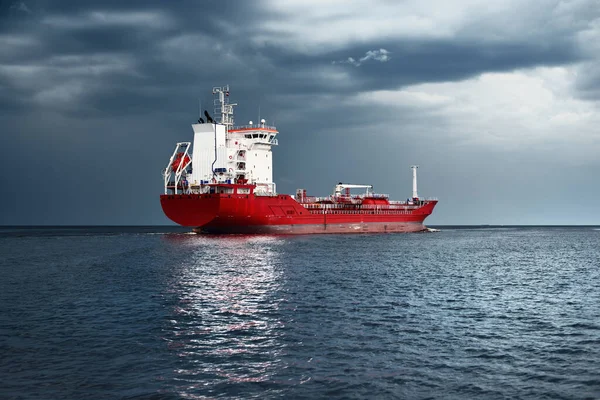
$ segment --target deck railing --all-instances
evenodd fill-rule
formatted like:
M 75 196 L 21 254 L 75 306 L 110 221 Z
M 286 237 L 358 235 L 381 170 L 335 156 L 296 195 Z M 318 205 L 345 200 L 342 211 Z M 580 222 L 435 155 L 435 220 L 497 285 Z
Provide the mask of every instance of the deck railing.
M 351 198 L 346 198 L 341 202 L 333 203 L 323 203 L 326 202 L 339 201 L 339 198 L 337 199 L 330 197 L 304 197 L 299 203 L 306 208 L 348 208 L 346 209 L 357 208 L 370 209 L 377 208 L 392 209 L 413 208 L 418 208 L 422 206 L 423 202 L 436 201 L 438 200 L 434 198 L 421 199 L 417 202 L 411 201 L 389 201 L 389 204 L 362 204 L 362 199 Z
M 260 130 L 263 129 L 277 130 L 275 126 L 271 126 L 259 124 L 253 124 L 251 125 L 241 125 L 230 128 L 230 130 L 252 129 Z
M 417 209 L 422 206 L 418 204 L 408 205 L 385 205 L 365 204 L 361 205 L 341 204 L 326 204 L 318 203 L 314 204 L 308 203 L 299 203 L 305 208 L 311 210 L 315 209 L 320 210 L 326 209 L 327 210 L 412 210 Z

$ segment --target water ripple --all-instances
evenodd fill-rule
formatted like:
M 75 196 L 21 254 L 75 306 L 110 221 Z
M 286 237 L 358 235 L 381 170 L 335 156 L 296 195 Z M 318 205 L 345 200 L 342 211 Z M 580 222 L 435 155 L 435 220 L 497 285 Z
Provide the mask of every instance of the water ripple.
M 127 398 L 131 399 L 264 398 L 388 398 L 583 399 L 600 397 L 600 256 L 596 233 L 588 228 L 453 229 L 433 234 L 281 237 L 255 236 L 214 237 L 144 230 L 107 230 L 5 231 L 0 236 L 1 270 L 0 295 L 0 398 Z

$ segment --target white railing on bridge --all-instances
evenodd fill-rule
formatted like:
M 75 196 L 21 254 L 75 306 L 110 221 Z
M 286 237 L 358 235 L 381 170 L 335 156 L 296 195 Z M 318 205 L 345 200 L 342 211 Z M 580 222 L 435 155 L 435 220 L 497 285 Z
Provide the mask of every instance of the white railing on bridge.
M 241 125 L 232 127 L 230 130 L 242 130 L 254 129 L 259 130 L 264 129 L 277 130 L 275 126 L 271 126 L 259 124 L 254 124 L 250 125 Z

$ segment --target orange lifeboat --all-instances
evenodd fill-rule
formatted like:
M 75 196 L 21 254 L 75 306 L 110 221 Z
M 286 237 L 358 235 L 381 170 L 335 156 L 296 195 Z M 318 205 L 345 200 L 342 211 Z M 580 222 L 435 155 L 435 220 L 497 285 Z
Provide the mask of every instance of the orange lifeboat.
M 177 153 L 171 165 L 172 171 L 176 172 L 181 164 L 182 168 L 184 166 L 190 162 L 191 158 L 187 155 L 186 155 L 182 152 L 178 152 L 180 153 Z

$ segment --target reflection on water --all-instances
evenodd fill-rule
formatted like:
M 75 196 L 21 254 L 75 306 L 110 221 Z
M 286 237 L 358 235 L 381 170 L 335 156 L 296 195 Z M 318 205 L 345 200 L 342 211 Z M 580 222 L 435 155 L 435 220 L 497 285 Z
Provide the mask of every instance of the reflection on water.
M 269 380 L 280 361 L 281 346 L 278 341 L 283 323 L 276 318 L 281 299 L 274 298 L 282 281 L 278 267 L 278 248 L 285 240 L 277 237 L 258 236 L 211 237 L 207 236 L 178 236 L 179 245 L 189 256 L 175 272 L 170 288 L 175 300 L 169 325 L 164 335 L 170 349 L 178 354 L 179 364 L 176 370 L 176 380 L 181 383 L 177 390 L 182 397 L 193 397 L 201 393 L 205 395 L 218 392 L 222 385 L 244 382 L 263 382 Z
M 522 228 L 511 230 L 445 230 L 435 235 L 312 235 L 288 237 L 202 236 L 170 233 L 155 235 L 159 228 L 34 229 L 28 236 L 19 231 L 0 238 L 0 375 L 0 398 L 83 399 L 277 398 L 508 399 L 598 399 L 600 391 L 600 254 L 598 227 Z

